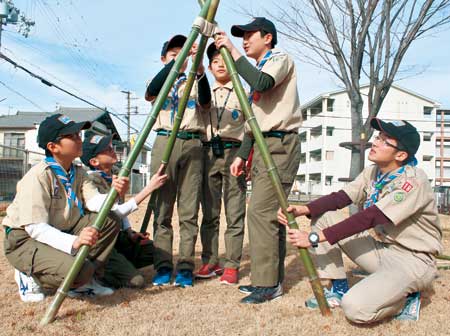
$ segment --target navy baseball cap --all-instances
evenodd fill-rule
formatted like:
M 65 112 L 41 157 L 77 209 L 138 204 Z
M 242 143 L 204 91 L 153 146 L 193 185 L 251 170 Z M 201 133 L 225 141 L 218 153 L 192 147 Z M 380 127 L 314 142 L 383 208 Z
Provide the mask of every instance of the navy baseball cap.
M 233 25 L 231 28 L 231 34 L 236 37 L 243 37 L 245 32 L 259 31 L 261 30 L 266 32 L 272 34 L 272 41 L 273 45 L 277 45 L 277 31 L 273 22 L 269 20 L 264 17 L 255 17 L 253 21 L 245 25 Z
M 186 36 L 182 35 L 176 35 L 174 36 L 164 43 L 161 52 L 161 56 L 165 56 L 170 49 L 173 48 L 178 47 L 182 48 L 187 39 Z
M 76 123 L 67 116 L 59 113 L 48 117 L 40 124 L 38 132 L 37 141 L 40 148 L 46 149 L 48 143 L 56 141 L 59 136 L 73 134 L 78 133 L 82 130 L 88 129 L 91 127 L 91 123 L 88 121 L 86 121 Z
M 90 166 L 89 161 L 90 159 L 95 157 L 109 147 L 113 137 L 113 135 L 104 136 L 96 134 L 92 134 L 84 139 L 82 149 L 83 153 L 80 159 L 86 166 Z
M 208 47 L 206 53 L 210 63 L 212 63 L 211 62 L 213 58 L 216 54 L 220 53 L 215 44 L 215 42 L 212 42 Z
M 386 134 L 391 137 L 397 140 L 400 145 L 399 147 L 404 150 L 408 153 L 410 157 L 413 157 L 416 153 L 420 145 L 420 136 L 416 128 L 411 124 L 405 120 L 397 120 L 386 122 L 380 119 L 376 118 L 372 118 L 370 122 L 371 127 Z

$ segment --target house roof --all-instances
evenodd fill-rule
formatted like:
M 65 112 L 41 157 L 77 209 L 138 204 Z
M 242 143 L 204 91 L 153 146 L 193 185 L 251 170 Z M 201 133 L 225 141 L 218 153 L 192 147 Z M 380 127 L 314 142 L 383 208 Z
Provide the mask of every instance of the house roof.
M 327 98 L 338 94 L 346 93 L 346 89 L 342 89 L 333 91 L 323 93 L 302 105 L 301 109 L 307 108 L 317 103 L 323 99 L 323 98 Z M 417 97 L 426 101 L 430 102 L 431 104 L 439 106 L 439 103 L 427 97 L 417 93 L 413 91 L 402 87 L 395 84 L 394 83 L 391 87 Z M 369 87 L 369 83 L 361 86 L 361 89 L 365 89 Z

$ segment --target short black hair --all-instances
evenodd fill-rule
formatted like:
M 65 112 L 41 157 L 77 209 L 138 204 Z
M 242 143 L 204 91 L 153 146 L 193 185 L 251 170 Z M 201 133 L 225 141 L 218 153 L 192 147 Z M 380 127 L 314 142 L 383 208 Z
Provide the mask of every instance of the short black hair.
M 272 36 L 271 45 L 271 49 L 273 49 L 275 47 L 276 43 L 277 42 L 274 42 L 273 34 L 262 29 L 260 30 L 259 31 L 262 37 L 266 36 L 267 34 L 271 34 Z

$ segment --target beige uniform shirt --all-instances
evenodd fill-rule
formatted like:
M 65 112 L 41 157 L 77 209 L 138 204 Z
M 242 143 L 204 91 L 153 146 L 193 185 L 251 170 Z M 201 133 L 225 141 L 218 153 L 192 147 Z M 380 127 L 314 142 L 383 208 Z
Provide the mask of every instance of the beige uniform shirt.
M 197 101 L 198 89 L 197 81 L 196 80 L 192 88 L 180 127 L 180 131 L 198 132 L 205 133 L 205 127 L 202 115 Z M 178 107 L 172 112 L 174 106 L 171 93 L 171 91 L 165 101 L 155 123 L 153 129 L 158 130 L 162 129 L 170 131 L 174 127 L 171 119 L 171 115 L 173 112 L 173 123 L 178 110 Z M 184 93 L 186 85 L 186 80 L 178 88 L 178 103 L 179 103 Z
M 212 89 L 212 96 L 211 107 L 204 113 L 206 129 L 207 139 L 209 142 L 213 135 L 220 135 L 221 138 L 227 140 L 242 141 L 244 133 L 244 125 L 245 119 L 237 96 L 233 88 L 232 82 L 231 81 L 223 86 L 215 83 Z M 220 116 L 220 124 L 218 122 Z
M 429 253 L 435 255 L 439 254 L 442 250 L 442 233 L 433 192 L 427 176 L 421 168 L 406 166 L 404 173 L 384 186 L 380 193 L 378 200 L 375 204 L 392 223 L 377 225 L 374 229 L 381 241 L 398 244 L 410 250 Z M 374 165 L 367 168 L 352 182 L 343 189 L 353 202 L 360 205 L 364 203 L 371 192 L 372 184 L 376 179 L 377 167 Z
M 43 161 L 30 169 L 24 177 L 17 183 L 17 192 L 13 202 L 7 209 L 7 215 L 4 219 L 2 225 L 14 228 L 19 228 L 30 224 L 47 223 L 60 230 L 64 231 L 69 230 L 76 224 L 80 217 L 80 213 L 78 208 L 74 203 L 70 209 L 67 199 L 66 192 L 63 185 L 46 163 Z M 75 176 L 75 181 L 73 187 L 77 196 L 84 205 L 88 200 L 97 195 L 98 191 L 94 184 L 88 179 L 84 170 L 80 167 L 75 167 L 76 171 Z
M 275 83 L 274 87 L 264 93 L 254 92 L 252 107 L 257 120 L 262 132 L 275 131 L 298 131 L 302 121 L 299 98 L 297 90 L 297 77 L 295 65 L 290 56 L 283 52 L 277 49 L 273 49 L 271 56 L 264 65 L 261 71 L 268 74 L 274 79 Z M 246 124 L 246 132 L 251 134 L 250 127 Z

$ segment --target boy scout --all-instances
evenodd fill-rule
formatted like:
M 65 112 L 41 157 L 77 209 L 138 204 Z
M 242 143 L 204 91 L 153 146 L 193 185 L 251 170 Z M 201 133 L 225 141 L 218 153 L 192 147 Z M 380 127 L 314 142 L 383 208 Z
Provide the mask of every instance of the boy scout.
M 115 247 L 106 265 L 104 277 L 101 280 L 105 283 L 114 287 L 132 287 L 136 288 L 143 287 L 145 284 L 143 275 L 136 269 L 153 264 L 153 242 L 148 239 L 148 234 L 143 234 L 133 231 L 127 217 L 128 214 L 136 210 L 141 202 L 150 194 L 165 182 L 167 175 L 161 175 L 159 171 L 152 178 L 147 186 L 139 193 L 128 201 L 117 206 L 116 213 L 120 216 L 121 228 Z M 104 136 L 92 134 L 83 140 L 83 154 L 81 158 L 82 162 L 89 168 L 88 176 L 96 186 L 101 193 L 108 193 L 111 187 L 112 179 L 112 168 L 117 162 L 117 157 L 112 145 L 112 136 Z
M 205 148 L 203 190 L 201 201 L 202 205 L 203 217 L 200 230 L 202 246 L 202 266 L 195 276 L 202 278 L 209 278 L 221 273 L 223 269 L 219 266 L 218 251 L 220 216 L 222 201 L 222 191 L 227 222 L 227 228 L 225 232 L 225 253 L 224 270 L 219 282 L 226 284 L 236 284 L 238 280 L 238 272 L 243 246 L 246 193 L 245 181 L 242 181 L 243 175 L 238 178 L 231 175 L 229 168 L 234 159 L 241 144 L 244 132 L 244 119 L 240 104 L 222 58 L 214 43 L 207 48 L 207 55 L 209 59 L 209 69 L 215 78 L 215 82 L 212 89 L 212 105 L 205 115 L 205 121 L 207 132 L 207 141 L 203 143 Z
M 7 210 L 7 215 L 3 221 L 6 234 L 4 242 L 5 254 L 8 260 L 16 269 L 15 277 L 19 287 L 20 298 L 24 301 L 41 301 L 44 297 L 40 287 L 56 289 L 67 274 L 74 261 L 77 250 L 83 245 L 91 246 L 89 255 L 74 283 L 75 289 L 68 294 L 75 297 L 86 292 L 91 295 L 109 295 L 114 292 L 110 289 L 99 285 L 93 278 L 94 272 L 97 277 L 102 275 L 103 268 L 114 245 L 119 229 L 119 223 L 108 218 L 100 232 L 89 226 L 94 222 L 96 215 L 88 211 L 98 211 L 105 198 L 87 178 L 82 168 L 74 165 L 73 160 L 82 154 L 82 143 L 79 132 L 90 127 L 90 122 L 76 123 L 63 114 L 56 114 L 47 118 L 41 123 L 38 133 L 38 145 L 46 151 L 46 158 L 27 172 L 17 186 L 17 192 L 14 200 Z M 113 184 L 120 195 L 127 191 L 128 183 L 126 179 L 115 180 Z
M 300 146 L 297 133 L 301 123 L 295 66 L 290 56 L 279 50 L 274 48 L 277 42 L 277 32 L 273 22 L 259 16 L 247 25 L 236 25 L 231 28 L 232 35 L 243 38 L 243 47 L 247 56 L 256 60 L 257 67 L 252 66 L 233 45 L 227 36 L 222 32 L 216 39 L 216 46 L 219 48 L 223 46 L 227 48 L 235 61 L 238 72 L 251 86 L 251 100 L 254 113 L 279 173 L 285 191 L 288 195 L 298 169 L 300 158 Z M 251 286 L 241 286 L 240 291 L 250 294 L 240 302 L 247 303 L 261 303 L 282 296 L 282 283 L 284 275 L 285 241 L 286 237 L 285 227 L 279 224 L 277 220 L 278 201 L 258 147 L 255 147 L 251 172 L 253 187 L 248 209 L 248 220 L 251 266 Z M 250 128 L 246 124 L 246 131 L 241 149 L 230 168 L 233 175 L 243 174 L 243 167 L 253 140 Z
M 292 211 L 295 216 L 308 215 L 312 218 L 313 232 L 309 233 L 297 230 L 289 230 L 288 239 L 293 245 L 300 247 L 315 247 L 312 251 L 315 256 L 319 274 L 322 279 L 332 280 L 332 289 L 324 291 L 331 307 L 341 305 L 346 316 L 351 321 L 357 323 L 370 323 L 394 316 L 401 312 L 396 318 L 418 320 L 421 296 L 418 292 L 429 288 L 436 275 L 435 257 L 442 249 L 441 239 L 442 235 L 433 192 L 427 177 L 423 170 L 415 167 L 416 161 L 414 157 L 420 143 L 420 136 L 416 129 L 406 121 L 387 122 L 374 118 L 370 125 L 381 133 L 375 137 L 368 159 L 376 164 L 368 167 L 352 182 L 338 192 L 323 197 L 304 206 L 291 206 L 287 211 Z M 343 265 L 342 251 L 357 264 L 370 274 L 349 290 Z M 348 218 L 335 211 L 352 203 L 362 206 L 364 210 Z M 317 307 L 316 299 L 311 299 L 306 302 L 308 307 Z M 286 225 L 286 217 L 279 210 L 279 221 Z M 374 227 L 376 239 L 366 231 Z
M 168 181 L 161 189 L 156 199 L 154 234 L 154 265 L 157 272 L 153 280 L 154 285 L 166 285 L 170 283 L 173 266 L 172 255 L 173 231 L 171 220 L 175 201 L 177 199 L 180 233 L 179 255 L 175 285 L 185 287 L 193 285 L 194 251 L 198 230 L 197 224 L 203 167 L 203 150 L 200 138 L 204 135 L 205 129 L 203 118 L 199 110 L 199 105 L 208 105 L 211 98 L 209 84 L 204 72 L 204 68 L 202 64 L 198 70 L 197 79 L 190 96 L 167 169 Z M 181 69 L 180 74 L 167 98 L 154 126 L 157 136 L 152 149 L 151 172 L 157 171 L 167 144 L 178 108 L 178 103 L 184 92 L 186 81 L 186 76 L 184 72 L 187 66 L 187 60 Z M 164 43 L 161 54 L 161 59 L 165 66 L 152 80 L 148 85 L 145 96 L 147 101 L 153 101 L 160 91 L 186 39 L 183 35 L 177 35 Z M 195 56 L 196 46 L 190 52 Z

